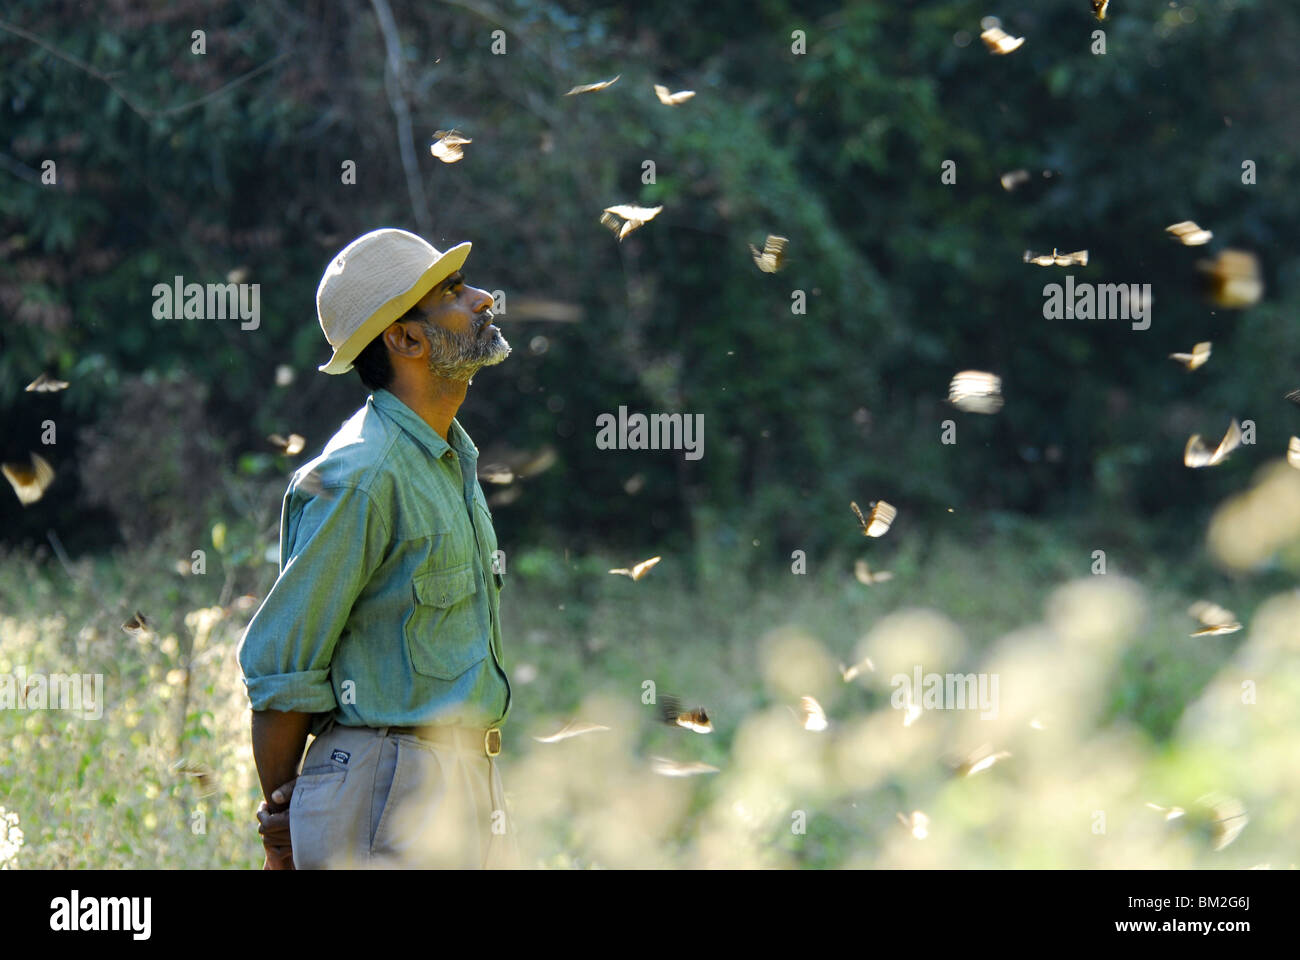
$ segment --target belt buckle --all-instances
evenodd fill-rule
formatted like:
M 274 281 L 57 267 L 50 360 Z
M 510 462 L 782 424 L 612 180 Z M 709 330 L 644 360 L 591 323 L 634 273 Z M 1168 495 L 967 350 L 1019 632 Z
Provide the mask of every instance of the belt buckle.
M 488 757 L 493 757 L 499 755 L 501 748 L 501 732 L 499 728 L 490 728 L 485 731 L 484 740 L 484 746 L 485 752 Z

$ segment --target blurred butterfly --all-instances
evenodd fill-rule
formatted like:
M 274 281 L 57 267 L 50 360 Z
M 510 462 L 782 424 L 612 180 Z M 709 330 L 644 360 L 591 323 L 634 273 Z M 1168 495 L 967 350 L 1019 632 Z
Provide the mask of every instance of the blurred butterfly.
M 1104 21 L 1106 17 L 1108 7 L 1110 0 L 1091 0 L 1092 11 L 1095 18 L 1099 21 Z
M 1088 251 L 1084 250 L 1068 253 L 1059 253 L 1055 247 L 1050 255 L 1035 255 L 1029 250 L 1025 251 L 1022 258 L 1023 262 L 1030 263 L 1041 266 L 1064 266 L 1077 265 L 1086 266 L 1088 262 Z
M 171 764 L 171 769 L 179 775 L 192 778 L 198 788 L 198 796 L 202 798 L 210 796 L 216 793 L 216 787 L 215 780 L 211 771 L 189 760 L 183 758 Z
M 1214 261 L 1201 261 L 1196 266 L 1204 275 L 1207 295 L 1216 305 L 1233 309 L 1249 307 L 1259 300 L 1264 290 L 1258 261 L 1254 254 L 1244 251 L 1227 249 L 1222 251 Z
M 501 464 L 490 464 L 480 468 L 478 474 L 479 480 L 498 485 L 507 485 L 513 482 L 515 476 L 508 466 Z
M 250 274 L 249 268 L 244 266 L 234 268 L 227 273 L 227 282 L 238 285 L 244 283 L 248 278 Z
M 901 812 L 897 813 L 897 818 L 904 828 L 908 830 L 915 839 L 925 839 L 928 835 L 928 828 L 930 821 L 927 815 L 920 811 L 913 811 L 910 816 L 905 816 Z
M 828 721 L 823 709 L 817 700 L 811 696 L 803 696 L 800 700 L 800 706 L 802 714 L 801 722 L 805 730 L 816 732 L 824 731 L 828 726 Z
M 787 238 L 775 235 L 767 235 L 762 253 L 750 243 L 749 248 L 754 262 L 763 273 L 775 273 L 784 267 L 786 257 L 785 253 L 788 242 Z
M 1193 637 L 1225 635 L 1239 631 L 1242 627 L 1234 613 L 1212 602 L 1202 600 L 1192 603 L 1187 612 L 1204 625 L 1204 628 L 1189 635 Z
M 148 627 L 147 622 L 143 614 L 137 610 L 132 617 L 122 624 L 122 629 L 129 634 L 133 636 L 138 636 L 148 631 Z
M 1235 840 L 1250 821 L 1243 804 L 1236 798 L 1220 794 L 1210 794 L 1198 799 L 1198 805 L 1207 811 L 1209 822 L 1209 831 L 1213 850 L 1217 852 L 1223 850 Z
M 856 503 L 851 501 L 850 505 L 860 524 L 864 535 L 875 538 L 886 534 L 897 514 L 897 509 L 885 501 L 881 500 L 871 504 L 871 511 L 868 517 L 864 517 L 862 512 Z
M 1001 394 L 1001 381 L 998 376 L 984 371 L 966 370 L 955 374 L 950 382 L 948 402 L 961 411 L 982 414 L 996 414 L 1004 404 Z
M 1292 466 L 1300 470 L 1300 437 L 1294 436 L 1290 436 L 1287 453 L 1287 462 Z
M 21 503 L 25 506 L 40 500 L 54 479 L 55 473 L 50 464 L 38 454 L 29 453 L 30 466 L 26 464 L 4 463 L 0 468 L 10 483 Z
M 632 569 L 621 568 L 610 569 L 608 573 L 629 576 L 633 581 L 639 581 L 651 569 L 660 562 L 661 557 L 657 556 L 636 564 Z
M 588 84 L 575 86 L 563 95 L 567 96 L 603 90 L 615 83 L 622 76 L 620 74 L 609 80 Z
M 1163 807 L 1154 803 L 1149 802 L 1145 804 L 1148 808 L 1165 814 L 1165 820 L 1168 821 L 1176 819 L 1183 816 L 1186 812 L 1183 808 L 1175 806 L 1168 808 Z
M 543 737 L 533 737 L 536 741 L 544 743 L 552 743 L 593 732 L 608 731 L 609 727 L 604 725 L 585 722 L 574 719 L 569 721 L 559 730 L 553 734 Z
M 1166 231 L 1172 234 L 1181 243 L 1186 246 L 1192 246 L 1203 245 L 1209 241 L 1213 235 L 1211 231 L 1205 230 L 1192 221 L 1183 221 L 1167 226 Z
M 455 163 L 462 159 L 464 154 L 463 146 L 472 143 L 472 139 L 464 137 L 458 130 L 453 129 L 448 131 L 440 130 L 434 132 L 434 140 L 430 145 L 431 154 L 436 158 L 447 164 Z
M 704 734 L 711 733 L 713 729 L 711 721 L 703 707 L 697 707 L 691 710 L 683 710 L 679 698 L 668 695 L 659 696 L 659 717 L 662 722 L 671 725 L 676 725 L 695 732 Z
M 904 707 L 903 726 L 906 728 L 911 726 L 922 714 L 922 707 L 914 702 L 911 697 L 910 690 L 904 688 Z
M 973 752 L 963 761 L 956 765 L 955 771 L 958 776 L 968 777 L 991 768 L 998 760 L 1010 757 L 1011 753 L 1006 751 L 992 752 L 988 745 L 984 745 Z
M 989 51 L 996 55 L 1005 55 L 1019 48 L 1024 42 L 1024 37 L 1016 38 L 1009 35 L 998 27 L 992 27 L 983 31 L 979 36 Z
M 871 658 L 867 658 L 861 662 L 850 667 L 840 664 L 839 668 L 844 682 L 850 682 L 865 671 L 870 671 L 874 672 L 875 668 Z
M 1168 357 L 1183 364 L 1189 371 L 1196 370 L 1207 362 L 1211 354 L 1211 341 L 1197 342 L 1192 349 L 1192 353 L 1172 353 Z
M 693 97 L 696 92 L 689 90 L 685 90 L 674 93 L 670 93 L 667 87 L 658 84 L 654 84 L 654 91 L 660 102 L 665 105 L 678 105 Z
M 268 441 L 279 449 L 284 455 L 292 456 L 301 452 L 305 445 L 305 437 L 292 432 L 287 439 L 276 433 L 267 437 Z
M 1202 441 L 1200 435 L 1191 435 L 1185 448 L 1184 460 L 1186 467 L 1197 468 L 1217 465 L 1225 460 L 1241 443 L 1242 435 L 1239 423 L 1234 417 L 1227 432 L 1216 449 L 1211 453 Z
M 1003 189 L 1009 192 L 1014 190 L 1019 185 L 1026 182 L 1030 179 L 1030 175 L 1027 170 L 1019 169 L 1001 175 L 1000 180 Z
M 657 756 L 652 758 L 654 772 L 659 775 L 671 777 L 685 777 L 719 772 L 716 767 L 700 762 L 679 762 Z
M 38 377 L 25 387 L 25 391 L 30 392 L 56 392 L 67 388 L 70 383 L 49 377 L 44 373 L 40 373 Z
M 556 449 L 548 444 L 535 453 L 526 455 L 525 459 L 516 469 L 516 473 L 522 478 L 527 479 L 540 474 L 551 468 L 558 460 Z
M 615 232 L 620 242 L 627 235 L 651 220 L 663 209 L 662 205 L 651 208 L 642 207 L 633 205 L 615 205 L 604 209 L 600 222 Z M 625 222 L 620 223 L 620 219 Z
M 892 572 L 882 571 L 875 573 L 871 572 L 865 560 L 860 559 L 855 562 L 854 574 L 857 580 L 864 585 L 871 585 L 892 580 L 893 576 Z

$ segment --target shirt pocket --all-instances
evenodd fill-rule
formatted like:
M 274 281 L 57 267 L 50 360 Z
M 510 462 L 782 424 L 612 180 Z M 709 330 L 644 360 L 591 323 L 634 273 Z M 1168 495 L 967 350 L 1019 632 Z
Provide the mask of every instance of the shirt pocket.
M 499 553 L 499 548 L 490 511 L 479 493 L 475 498 L 476 523 L 483 532 L 483 536 L 487 549 L 487 564 L 492 573 L 493 581 L 498 592 L 502 589 L 504 582 L 504 576 L 506 565 L 504 553 Z
M 477 570 L 472 560 L 444 569 L 436 569 L 417 574 L 414 579 L 415 604 L 406 626 L 406 637 L 414 669 L 417 673 L 443 680 L 454 680 L 485 658 L 487 653 L 484 631 L 480 623 L 475 595 L 477 591 Z

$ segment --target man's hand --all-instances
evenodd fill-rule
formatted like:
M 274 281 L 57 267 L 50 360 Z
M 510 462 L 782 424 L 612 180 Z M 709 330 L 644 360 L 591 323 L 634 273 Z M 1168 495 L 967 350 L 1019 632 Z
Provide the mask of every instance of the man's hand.
M 273 790 L 270 804 L 264 801 L 260 804 L 256 815 L 259 822 L 259 833 L 262 837 L 266 855 L 263 870 L 294 870 L 292 857 L 290 823 L 290 801 L 297 777 Z

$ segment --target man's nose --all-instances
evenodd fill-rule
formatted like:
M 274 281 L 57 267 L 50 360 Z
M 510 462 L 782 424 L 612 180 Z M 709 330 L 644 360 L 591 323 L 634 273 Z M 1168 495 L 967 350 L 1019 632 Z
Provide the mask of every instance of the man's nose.
M 479 313 L 486 307 L 491 307 L 494 302 L 494 298 L 491 293 L 479 288 L 474 288 L 476 295 L 473 310 L 474 313 Z

